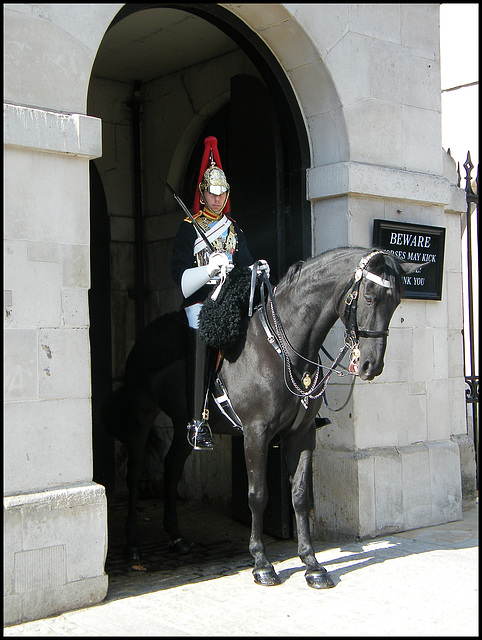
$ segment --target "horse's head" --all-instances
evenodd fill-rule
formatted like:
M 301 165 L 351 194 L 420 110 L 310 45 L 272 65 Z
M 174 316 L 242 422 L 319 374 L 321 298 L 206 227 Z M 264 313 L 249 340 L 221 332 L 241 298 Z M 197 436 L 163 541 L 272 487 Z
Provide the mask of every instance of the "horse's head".
M 344 322 L 352 348 L 352 357 L 349 369 L 364 380 L 371 380 L 382 372 L 389 324 L 393 314 L 400 301 L 403 288 L 402 275 L 416 271 L 424 264 L 407 263 L 386 252 L 374 251 L 361 260 L 349 285 L 340 299 L 339 311 Z

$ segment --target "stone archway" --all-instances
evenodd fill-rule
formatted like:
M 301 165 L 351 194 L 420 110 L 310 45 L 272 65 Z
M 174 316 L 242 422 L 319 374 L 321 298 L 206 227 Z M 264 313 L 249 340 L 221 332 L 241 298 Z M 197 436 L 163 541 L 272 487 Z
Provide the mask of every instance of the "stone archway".
M 103 598 L 107 586 L 103 566 L 106 542 L 105 519 L 105 495 L 102 487 L 92 482 L 90 370 L 91 366 L 88 335 L 89 240 L 88 162 L 99 157 L 104 164 L 104 191 L 118 190 L 121 196 L 128 196 L 132 185 L 114 174 L 108 147 L 101 150 L 102 133 L 114 129 L 110 120 L 100 121 L 87 105 L 93 63 L 108 27 L 126 4 L 70 5 L 7 5 L 5 15 L 5 141 L 10 169 L 6 179 L 6 243 L 13 243 L 18 252 L 9 254 L 7 266 L 16 277 L 8 283 L 10 324 L 5 340 L 17 366 L 29 371 L 28 380 L 6 399 L 8 464 L 6 488 L 12 495 L 6 501 L 7 620 L 18 621 L 23 615 L 20 603 L 32 603 L 28 616 L 40 616 L 92 601 L 95 581 L 95 599 Z M 269 40 L 265 27 L 286 20 L 299 31 L 285 8 L 278 5 L 242 5 L 232 11 L 213 4 L 215 20 L 225 20 L 233 34 L 238 27 L 262 43 Z M 279 38 L 274 36 L 265 51 L 274 53 L 280 73 L 280 92 L 289 89 L 291 107 L 301 115 L 290 131 L 291 138 L 306 134 L 306 105 L 292 88 L 303 86 L 294 69 L 288 71 L 282 61 L 286 45 L 293 43 L 288 30 Z M 296 183 L 299 195 L 306 192 L 305 169 L 313 165 L 313 146 L 307 138 L 306 149 L 300 153 Z M 18 300 L 29 299 L 32 272 L 48 272 L 35 291 L 40 315 L 31 316 Z M 114 243 L 131 238 L 131 220 L 115 209 Z M 130 284 L 123 268 L 125 260 L 120 259 L 113 265 L 116 279 L 126 286 L 122 303 L 132 314 L 132 300 L 128 295 Z M 20 575 L 14 563 L 15 554 L 23 554 L 26 564 L 33 555 L 38 559 L 39 574 Z M 121 125 L 116 135 L 113 156 L 122 157 L 131 143 Z M 22 546 L 24 525 L 16 516 L 21 511 L 31 531 L 39 525 L 28 547 Z M 64 371 L 72 371 L 71 349 L 75 349 L 75 379 L 82 383 L 72 390 L 71 379 Z M 122 121 L 124 93 L 119 89 L 113 101 Z M 52 531 L 59 542 L 58 556 L 43 553 L 52 543 Z M 74 545 L 65 536 L 70 531 L 83 534 Z M 39 331 L 39 321 L 49 325 L 49 343 L 45 343 L 45 331 Z M 33 589 L 37 580 L 46 586 L 42 597 Z M 45 583 L 44 567 L 52 565 L 48 573 L 56 584 Z M 95 548 L 95 556 L 84 552 L 80 563 L 78 549 Z M 305 220 L 310 231 L 310 206 L 305 202 Z M 21 580 L 22 594 L 14 591 L 15 580 Z M 38 368 L 31 367 L 31 358 L 40 355 Z M 124 335 L 122 361 L 130 341 Z M 28 341 L 21 338 L 18 326 L 28 333 Z M 305 250 L 311 249 L 310 236 L 305 235 Z M 259 65 L 267 67 L 263 55 L 258 53 Z M 176 220 L 167 213 L 166 228 Z M 71 506 L 79 507 L 74 522 Z M 127 246 L 122 257 L 130 258 Z M 292 73 L 292 82 L 287 82 L 287 73 Z
M 135 337 L 133 330 L 136 302 L 134 267 L 136 250 L 136 222 L 131 213 L 136 207 L 132 194 L 136 187 L 132 173 L 133 135 L 130 129 L 132 105 L 140 94 L 144 126 L 150 129 L 141 134 L 143 175 L 142 204 L 145 281 L 149 297 L 145 310 L 146 321 L 165 311 L 176 307 L 179 302 L 171 284 L 168 269 L 169 242 L 179 221 L 179 213 L 170 195 L 163 190 L 156 173 L 161 172 L 178 192 L 182 187 L 184 169 L 194 144 L 203 126 L 229 99 L 227 88 L 210 86 L 204 95 L 195 92 L 196 74 L 188 69 L 181 75 L 174 70 L 159 79 L 141 63 L 143 76 L 139 94 L 135 93 L 133 76 L 121 75 L 126 70 L 109 68 L 109 62 L 121 52 L 115 48 L 115 31 L 119 30 L 128 50 L 135 35 L 129 33 L 129 23 L 133 26 L 138 42 L 142 42 L 141 17 L 149 14 L 151 21 L 165 11 L 172 29 L 176 28 L 176 12 L 195 16 L 219 31 L 225 29 L 235 48 L 228 46 L 222 54 L 231 67 L 225 77 L 247 70 L 263 82 L 275 98 L 282 118 L 287 160 L 287 184 L 291 199 L 285 208 L 291 210 L 291 246 L 297 246 L 296 252 L 288 257 L 288 265 L 295 260 L 310 255 L 312 250 L 310 206 L 306 198 L 306 171 L 311 165 L 313 153 L 306 129 L 305 115 L 300 109 L 300 100 L 287 80 L 286 70 L 282 68 L 262 39 L 232 12 L 210 6 L 201 10 L 199 5 L 151 5 L 147 6 L 125 5 L 116 15 L 99 50 L 94 66 L 89 95 L 89 113 L 102 118 L 104 129 L 104 154 L 97 162 L 109 204 L 112 240 L 115 245 L 113 256 L 113 287 L 116 291 L 112 304 L 113 313 L 114 379 L 121 377 L 125 360 Z M 294 38 L 291 28 L 280 34 L 279 50 L 287 36 Z M 188 115 L 169 121 L 169 116 L 175 109 Z M 207 75 L 198 63 L 196 70 L 204 80 Z M 297 29 L 296 40 L 303 37 L 303 30 Z M 162 273 L 161 278 L 152 275 L 157 269 Z M 190 195 L 181 194 L 189 205 Z M 310 65 L 310 73 L 316 73 L 316 66 Z M 165 130 L 160 132 L 160 118 Z M 132 264 L 131 272 L 125 267 Z

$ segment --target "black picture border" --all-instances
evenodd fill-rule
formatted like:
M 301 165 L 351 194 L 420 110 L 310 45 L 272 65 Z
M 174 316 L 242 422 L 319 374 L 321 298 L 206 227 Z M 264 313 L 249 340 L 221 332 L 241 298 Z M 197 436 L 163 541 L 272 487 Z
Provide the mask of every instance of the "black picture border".
M 437 253 L 437 263 L 424 266 L 425 273 L 429 270 L 431 280 L 434 280 L 434 285 L 427 290 L 412 290 L 413 285 L 406 284 L 403 298 L 412 299 L 423 299 L 440 301 L 442 298 L 442 292 L 446 229 L 442 227 L 438 227 L 423 225 L 412 223 L 406 223 L 381 219 L 375 219 L 373 222 L 373 247 L 393 252 L 393 247 L 382 240 L 383 235 L 390 232 L 419 234 L 428 235 L 437 239 L 437 247 L 436 251 L 431 247 L 431 253 Z M 413 263 L 417 261 L 407 259 L 404 261 Z

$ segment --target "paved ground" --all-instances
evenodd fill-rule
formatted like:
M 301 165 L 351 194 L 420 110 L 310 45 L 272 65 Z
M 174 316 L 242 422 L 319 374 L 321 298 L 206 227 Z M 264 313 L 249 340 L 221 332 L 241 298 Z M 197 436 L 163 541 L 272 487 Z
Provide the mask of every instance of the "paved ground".
M 249 529 L 203 505 L 189 506 L 192 529 L 202 542 L 193 545 L 193 553 L 178 560 L 170 556 L 149 538 L 160 523 L 160 505 L 151 503 L 143 515 L 146 539 L 146 571 L 134 571 L 120 560 L 120 537 L 111 536 L 106 570 L 109 575 L 109 591 L 104 603 L 50 618 L 5 628 L 3 636 L 275 636 L 478 637 L 478 506 L 465 512 L 461 521 L 355 543 L 316 543 L 317 559 L 326 567 L 335 583 L 335 588 L 320 591 L 307 587 L 304 577 L 304 567 L 297 556 L 295 542 L 266 538 L 269 555 L 282 581 L 281 585 L 268 588 L 255 585 L 251 574 L 252 562 L 247 549 Z

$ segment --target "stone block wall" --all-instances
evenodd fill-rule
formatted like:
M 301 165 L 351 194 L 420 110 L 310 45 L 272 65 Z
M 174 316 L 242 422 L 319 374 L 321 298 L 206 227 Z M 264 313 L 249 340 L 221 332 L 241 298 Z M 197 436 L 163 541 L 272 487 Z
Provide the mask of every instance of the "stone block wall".
M 5 300 L 4 411 L 4 545 L 5 557 L 4 588 L 4 620 L 7 625 L 99 602 L 107 593 L 107 578 L 104 568 L 107 546 L 107 514 L 104 488 L 92 482 L 92 429 L 88 291 L 90 283 L 88 159 L 100 153 L 101 121 L 78 114 L 70 115 L 5 103 L 4 109 L 5 182 L 4 273 Z
M 383 373 L 368 384 L 357 380 L 348 406 L 340 412 L 323 410 L 333 423 L 318 432 L 314 464 L 315 504 L 313 526 L 314 534 L 324 538 L 366 537 L 460 519 L 463 505 L 473 501 L 475 469 L 465 417 L 465 384 L 463 374 L 461 230 L 460 213 L 465 209 L 465 199 L 457 187 L 453 168 L 442 156 L 443 176 L 420 176 L 411 172 L 388 172 L 382 187 L 386 197 L 369 197 L 366 186 L 380 169 L 375 167 L 355 168 L 349 163 L 337 173 L 338 179 L 331 184 L 332 191 L 316 202 L 314 243 L 318 246 L 335 246 L 344 242 L 370 247 L 374 219 L 419 223 L 446 228 L 442 299 L 438 301 L 403 299 L 392 317 Z M 348 382 L 335 380 L 329 386 L 327 396 L 333 409 L 340 407 L 348 396 Z M 331 353 L 335 352 L 342 339 L 341 325 L 330 339 Z

